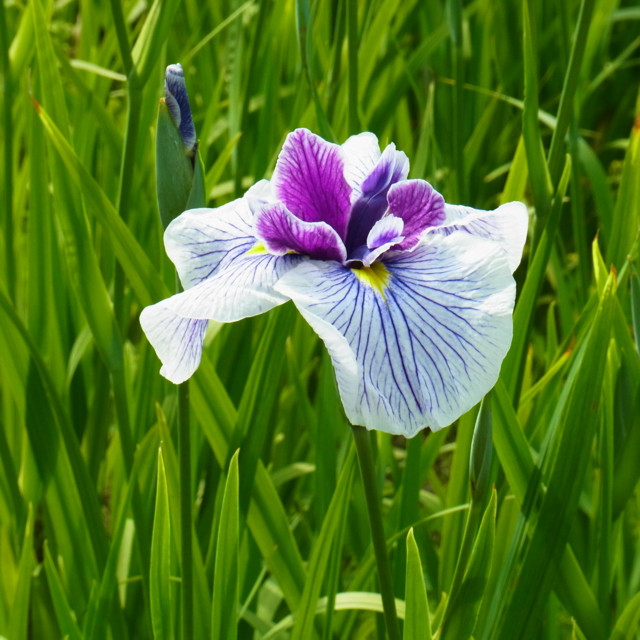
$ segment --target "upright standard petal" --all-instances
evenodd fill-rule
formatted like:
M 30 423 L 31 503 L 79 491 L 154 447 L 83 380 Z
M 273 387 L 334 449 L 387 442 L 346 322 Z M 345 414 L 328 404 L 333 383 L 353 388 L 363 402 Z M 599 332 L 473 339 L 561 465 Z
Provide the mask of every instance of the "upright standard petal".
M 494 210 L 480 210 L 460 205 L 445 204 L 445 217 L 442 223 L 431 232 L 447 235 L 456 231 L 462 231 L 478 237 L 490 239 L 498 243 L 506 254 L 512 273 L 517 268 L 521 260 L 524 245 L 527 237 L 528 219 L 528 213 L 525 203 L 514 201 L 502 205 Z
M 362 185 L 375 168 L 381 155 L 378 140 L 375 134 L 367 131 L 350 137 L 340 146 L 344 163 L 344 176 L 351 189 L 351 202 L 355 202 L 362 194 Z
M 334 263 L 311 261 L 302 263 L 287 273 L 275 286 L 280 293 L 291 298 L 303 315 L 325 343 L 332 358 L 345 411 L 350 421 L 364 426 L 410 437 L 424 427 L 439 428 L 449 424 L 479 401 L 495 382 L 511 340 L 515 285 L 504 254 L 496 244 L 464 233 L 449 236 L 433 235 L 410 252 L 398 253 L 372 265 L 370 269 L 351 270 Z
M 328 142 L 305 129 L 297 129 L 288 135 L 277 161 L 272 180 L 273 187 L 278 198 L 292 214 L 307 222 L 324 222 L 331 226 L 344 239 L 350 208 L 350 189 L 344 176 L 344 166 L 339 146 Z
M 419 242 L 420 236 L 425 229 L 441 224 L 445 217 L 445 205 L 443 197 L 427 182 L 423 180 L 406 180 L 391 186 L 388 195 L 388 201 L 390 213 L 404 220 L 404 229 L 403 234 L 405 238 L 398 248 L 405 250 L 411 249 Z
M 306 222 L 298 218 L 288 211 L 279 203 L 265 208 L 256 215 L 255 228 L 258 236 L 264 243 L 269 252 L 279 255 L 284 255 L 292 251 L 301 254 L 320 260 L 334 260 L 342 262 L 346 259 L 346 250 L 340 237 L 334 229 L 325 222 Z
M 354 187 L 354 193 L 359 191 L 359 198 L 352 198 L 353 203 L 348 228 L 346 242 L 348 252 L 354 251 L 365 244 L 367 236 L 374 225 L 384 214 L 387 209 L 387 195 L 392 185 L 400 181 L 405 180 L 409 170 L 409 162 L 407 157 L 403 152 L 397 151 L 394 144 L 390 144 L 386 148 L 362 183 Z
M 191 377 L 200 363 L 204 338 L 209 321 L 181 317 L 165 306 L 165 300 L 144 309 L 140 316 L 140 323 L 148 339 L 162 363 L 160 374 L 175 384 L 179 384 Z

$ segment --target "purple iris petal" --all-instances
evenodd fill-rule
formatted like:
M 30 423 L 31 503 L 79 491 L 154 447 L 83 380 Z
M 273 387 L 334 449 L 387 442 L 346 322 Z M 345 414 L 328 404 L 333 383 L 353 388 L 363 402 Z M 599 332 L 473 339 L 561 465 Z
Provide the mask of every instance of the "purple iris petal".
M 172 117 L 180 133 L 187 151 L 192 152 L 195 147 L 196 141 L 196 134 L 191 112 L 182 66 L 179 63 L 170 65 L 166 68 L 164 88 L 165 88 L 165 101 Z
M 403 229 L 404 225 L 403 219 L 388 215 L 377 221 L 369 233 L 367 239 L 367 244 L 361 246 L 349 255 L 349 260 L 344 264 L 349 267 L 358 267 L 361 262 L 366 268 L 374 262 L 393 246 L 404 241 Z
M 367 247 L 370 249 L 376 249 L 387 243 L 397 243 L 402 241 L 403 237 L 404 221 L 396 216 L 389 215 L 382 218 L 373 226 L 367 237 Z
M 342 241 L 335 230 L 325 222 L 305 222 L 288 211 L 280 204 L 276 204 L 264 209 L 258 214 L 255 223 L 257 234 L 264 242 L 268 251 L 277 255 L 284 255 L 291 251 L 321 260 L 336 260 L 342 262 L 346 259 L 346 250 Z
M 413 248 L 418 242 L 422 232 L 430 227 L 441 224 L 445 217 L 444 200 L 442 196 L 432 188 L 430 184 L 422 180 L 407 180 L 390 187 L 388 194 L 388 201 L 390 213 L 404 220 L 404 233 L 405 238 L 400 244 L 398 249 L 405 250 Z
M 288 135 L 278 159 L 273 176 L 273 182 L 278 199 L 285 205 L 288 210 L 300 219 L 307 222 L 324 222 L 331 226 L 341 237 L 345 237 L 349 214 L 351 190 L 344 176 L 344 166 L 339 146 L 329 143 L 305 129 L 297 129 Z
M 372 227 L 383 215 L 387 208 L 387 195 L 391 186 L 397 182 L 405 179 L 408 173 L 409 165 L 406 155 L 402 152 L 396 151 L 395 145 L 390 144 L 385 149 L 372 172 L 367 177 L 360 186 L 361 196 L 354 202 L 351 213 L 347 235 L 346 243 L 349 254 L 366 243 L 367 236 Z

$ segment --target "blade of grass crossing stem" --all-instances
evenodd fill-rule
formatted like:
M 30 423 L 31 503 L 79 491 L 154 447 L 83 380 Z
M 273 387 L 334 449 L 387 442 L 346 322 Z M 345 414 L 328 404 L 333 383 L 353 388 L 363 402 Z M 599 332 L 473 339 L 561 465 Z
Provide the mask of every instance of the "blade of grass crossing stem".
M 532 499 L 526 499 L 509 556 L 485 620 L 493 621 L 485 626 L 478 638 L 507 638 L 514 628 L 520 629 L 523 638 L 532 637 L 537 631 L 548 594 L 566 543 L 581 489 L 582 472 L 586 467 L 598 415 L 599 396 L 587 403 L 584 398 L 593 396 L 593 390 L 601 388 L 609 342 L 613 304 L 614 276 L 610 275 L 591 329 L 585 338 L 573 363 L 568 380 L 551 422 L 559 422 L 555 435 L 555 442 L 550 444 L 548 459 L 544 461 L 545 491 L 536 483 L 543 478 L 535 473 L 530 477 L 528 491 Z M 536 514 L 532 513 L 532 507 L 537 504 Z
M 74 613 L 66 595 L 63 585 L 56 567 L 50 553 L 48 541 L 45 541 L 44 548 L 44 568 L 48 586 L 57 620 L 59 629 L 62 637 L 66 637 L 70 640 L 82 640 L 83 637 L 80 630 L 77 625 Z
M 494 547 L 497 501 L 497 494 L 494 488 L 482 519 L 460 588 L 454 596 L 448 601 L 441 629 L 441 640 L 460 640 L 472 637 L 474 629 L 489 577 Z
M 17 577 L 9 621 L 8 637 L 12 640 L 28 640 L 28 626 L 31 592 L 32 574 L 35 563 L 33 544 L 34 522 L 34 513 L 32 505 L 30 505 L 20 554 Z
M 405 601 L 404 640 L 428 640 L 432 638 L 429 607 L 420 557 L 412 527 L 406 538 L 406 572 Z
M 571 157 L 567 156 L 565 167 L 554 198 L 547 224 L 540 239 L 529 267 L 524 285 L 520 293 L 514 314 L 514 334 L 510 350 L 503 363 L 501 371 L 501 377 L 512 399 L 517 399 L 521 382 L 526 347 L 530 329 L 539 294 L 554 243 L 555 236 L 559 221 L 564 197 L 568 186 L 571 173 Z
M 150 578 L 150 609 L 153 632 L 155 640 L 166 640 L 173 637 L 170 571 L 171 561 L 171 532 L 168 495 L 166 476 L 162 452 L 160 447 L 158 453 L 157 482 L 154 521 L 151 545 Z
M 223 639 L 232 640 L 237 639 L 237 624 L 239 589 L 239 499 L 238 450 L 231 459 L 224 491 L 219 522 L 213 584 L 211 627 L 212 631 L 211 640 Z
M 620 270 L 638 234 L 638 225 L 640 221 L 640 112 L 638 112 L 632 129 L 626 154 L 616 203 L 613 218 L 611 236 L 606 252 L 608 263 L 615 265 Z
M 314 620 L 320 594 L 327 572 L 332 549 L 336 539 L 340 537 L 339 527 L 344 525 L 346 511 L 348 507 L 355 468 L 355 460 L 354 449 L 351 450 L 346 459 L 319 534 L 314 543 L 306 581 L 300 604 L 295 613 L 295 624 L 291 636 L 293 640 L 305 640 L 313 636 Z

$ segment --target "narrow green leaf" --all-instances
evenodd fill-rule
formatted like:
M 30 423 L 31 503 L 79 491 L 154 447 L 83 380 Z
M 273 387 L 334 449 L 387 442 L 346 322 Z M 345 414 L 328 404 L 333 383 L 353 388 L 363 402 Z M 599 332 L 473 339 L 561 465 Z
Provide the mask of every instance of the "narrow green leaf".
M 150 580 L 150 609 L 154 638 L 158 640 L 168 640 L 173 638 L 170 572 L 171 558 L 171 532 L 167 483 L 162 451 L 161 447 L 158 451 L 157 483 L 154 522 L 151 545 Z
M 501 376 L 512 398 L 518 398 L 527 341 L 542 284 L 554 243 L 565 193 L 568 186 L 571 173 L 571 157 L 567 156 L 563 173 L 553 200 L 547 222 L 529 267 L 524 285 L 520 293 L 514 314 L 514 335 L 510 349 L 503 363 L 501 371 Z
M 637 638 L 638 626 L 640 619 L 640 593 L 636 593 L 634 597 L 629 601 L 617 620 L 609 640 L 634 640 Z
M 523 0 L 523 39 L 524 85 L 523 136 L 534 202 L 537 214 L 546 220 L 552 193 L 552 187 L 546 160 L 544 154 L 538 119 L 539 99 L 537 60 L 538 56 L 536 26 L 534 22 L 535 4 L 534 0 Z
M 83 637 L 78 627 L 75 619 L 75 615 L 66 595 L 64 588 L 49 549 L 49 545 L 45 541 L 44 552 L 44 565 L 47 581 L 60 631 L 64 637 L 67 637 L 71 640 L 82 640 Z
M 169 295 L 158 275 L 158 268 L 150 261 L 121 218 L 113 205 L 47 113 L 44 108 L 38 106 L 38 112 L 48 137 L 54 145 L 67 169 L 70 177 L 85 197 L 88 212 L 92 213 L 100 224 L 141 304 L 147 305 Z
M 53 157 L 50 161 L 54 187 L 59 204 L 54 209 L 58 215 L 65 237 L 66 252 L 71 278 L 100 353 L 111 370 L 122 367 L 122 348 L 108 293 L 102 277 L 85 217 L 57 158 Z M 39 73 L 42 74 L 42 87 L 45 105 L 60 124 L 61 134 L 69 136 L 69 118 L 64 100 L 64 92 L 56 64 L 51 62 L 56 58 L 39 0 L 34 2 L 33 16 L 37 47 Z
M 295 613 L 295 624 L 291 636 L 293 640 L 305 640 L 312 637 L 314 620 L 318 600 L 327 571 L 331 551 L 336 538 L 339 537 L 339 528 L 344 526 L 346 511 L 348 507 L 355 467 L 355 450 L 352 448 L 344 464 L 333 496 L 319 534 L 314 544 L 305 585 L 300 604 Z
M 590 330 L 580 347 L 561 398 L 555 410 L 550 431 L 556 436 L 542 467 L 530 476 L 522 513 L 506 563 L 486 615 L 480 638 L 507 638 L 514 628 L 521 629 L 523 638 L 531 637 L 537 632 L 544 606 L 565 547 L 577 505 L 581 486 L 575 478 L 581 477 L 586 467 L 598 414 L 599 394 L 593 397 L 593 389 L 600 390 L 609 342 L 613 306 L 614 276 L 610 275 Z M 584 402 L 585 397 L 592 398 L 591 402 Z
M 440 634 L 442 639 L 461 640 L 471 637 L 485 593 L 490 571 L 494 545 L 497 502 L 497 493 L 494 489 L 482 519 L 460 589 L 456 593 L 448 603 Z
M 554 130 L 548 157 L 549 173 L 554 184 L 559 179 L 562 166 L 563 146 L 573 112 L 575 96 L 581 74 L 580 72 L 582 65 L 587 38 L 591 24 L 591 20 L 596 0 L 582 0 L 568 66 L 566 72 L 558 109 L 556 126 Z
M 34 568 L 33 536 L 34 532 L 34 513 L 32 505 L 29 505 L 29 510 L 21 548 L 16 585 L 12 603 L 9 623 L 8 636 L 11 640 L 25 640 L 29 639 L 28 628 L 29 613 L 31 606 L 31 594 L 32 572 Z
M 629 137 L 629 145 L 626 153 L 612 224 L 611 234 L 606 253 L 608 263 L 615 265 L 616 269 L 621 269 L 632 246 L 638 235 L 638 226 L 640 222 L 640 115 L 637 115 Z
M 238 450 L 231 459 L 227 476 L 220 515 L 217 541 L 212 601 L 211 636 L 212 640 L 224 639 L 233 640 L 237 639 L 237 624 L 239 589 L 238 557 L 239 551 L 239 489 L 238 456 Z
M 406 567 L 405 607 L 404 640 L 432 640 L 429 608 L 420 556 L 412 528 L 407 535 L 406 544 L 407 556 Z
M 130 79 L 137 86 L 145 84 L 154 66 L 162 58 L 161 54 L 162 48 L 169 34 L 169 30 L 172 24 L 174 14 L 180 4 L 179 0 L 155 0 L 148 13 L 141 31 L 131 52 L 132 59 L 136 69 L 136 80 Z

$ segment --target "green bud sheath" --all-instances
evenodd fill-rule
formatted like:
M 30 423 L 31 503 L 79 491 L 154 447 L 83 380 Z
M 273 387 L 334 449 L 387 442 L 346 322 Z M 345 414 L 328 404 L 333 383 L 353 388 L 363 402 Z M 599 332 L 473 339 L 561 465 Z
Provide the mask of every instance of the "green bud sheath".
M 161 219 L 164 229 L 176 217 L 186 209 L 204 206 L 205 202 L 203 173 L 201 161 L 196 149 L 195 157 L 189 154 L 185 148 L 181 135 L 163 98 L 159 103 L 156 140 L 156 175 L 158 204 Z
M 473 498 L 481 503 L 489 494 L 491 483 L 491 470 L 493 454 L 492 429 L 491 392 L 489 392 L 482 401 L 476 422 L 471 447 L 469 476 Z

